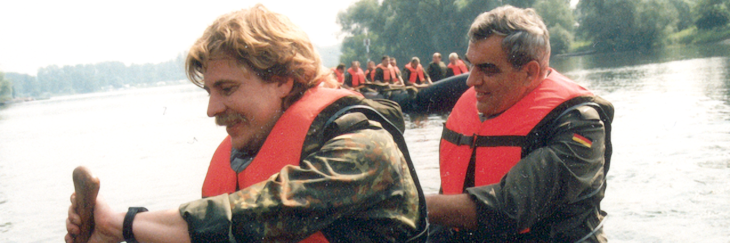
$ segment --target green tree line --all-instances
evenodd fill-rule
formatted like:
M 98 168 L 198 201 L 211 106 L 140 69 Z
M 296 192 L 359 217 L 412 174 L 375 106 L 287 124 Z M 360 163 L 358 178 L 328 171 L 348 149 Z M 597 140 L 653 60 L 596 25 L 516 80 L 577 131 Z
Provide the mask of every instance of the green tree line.
M 55 65 L 39 68 L 36 76 L 10 72 L 5 74 L 5 81 L 0 81 L 0 96 L 6 100 L 10 97 L 48 97 L 53 95 L 87 93 L 105 90 L 109 90 L 127 87 L 148 85 L 163 82 L 182 80 L 186 79 L 184 68 L 185 54 L 180 54 L 174 59 L 165 62 L 154 64 L 132 64 L 128 66 L 121 62 L 105 62 L 93 64 L 85 64 L 71 65 L 60 67 Z M 9 91 L 5 91 L 4 87 L 8 87 Z M 4 101 L 1 97 L 0 102 Z
M 549 30 L 553 55 L 578 51 L 614 51 L 637 50 L 660 47 L 669 44 L 684 44 L 710 42 L 730 38 L 730 0 L 582 0 L 572 9 L 569 0 L 367 0 L 360 0 L 338 14 L 337 20 L 346 36 L 343 41 L 340 62 L 373 60 L 377 63 L 382 55 L 396 56 L 402 66 L 415 55 L 427 64 L 434 52 L 439 52 L 445 56 L 452 52 L 464 53 L 468 44 L 466 33 L 471 23 L 477 15 L 502 5 L 533 8 L 541 15 Z M 369 53 L 364 45 L 366 39 L 370 40 Z

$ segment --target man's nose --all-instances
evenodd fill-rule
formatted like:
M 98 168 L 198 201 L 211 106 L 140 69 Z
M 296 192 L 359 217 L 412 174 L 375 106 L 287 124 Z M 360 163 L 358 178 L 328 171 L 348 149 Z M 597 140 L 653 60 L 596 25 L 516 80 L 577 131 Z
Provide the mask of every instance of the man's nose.
M 209 98 L 209 101 L 207 110 L 207 114 L 209 117 L 213 117 L 224 112 L 225 110 L 225 106 L 221 99 L 216 95 L 215 94 L 211 94 Z
M 468 77 L 466 81 L 467 86 L 472 87 L 480 84 L 481 83 L 479 78 L 478 75 L 471 73 Z

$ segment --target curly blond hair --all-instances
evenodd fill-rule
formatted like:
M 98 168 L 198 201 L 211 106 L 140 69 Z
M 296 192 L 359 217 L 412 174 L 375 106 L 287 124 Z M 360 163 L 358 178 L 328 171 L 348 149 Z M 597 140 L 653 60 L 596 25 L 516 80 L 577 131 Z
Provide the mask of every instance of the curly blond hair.
M 186 61 L 186 72 L 189 79 L 199 87 L 203 87 L 203 74 L 207 67 L 208 61 L 219 55 L 226 55 L 235 59 L 239 65 L 243 65 L 266 82 L 275 82 L 274 77 L 292 78 L 294 82 L 293 88 L 283 102 L 284 110 L 300 98 L 306 90 L 316 86 L 323 82 L 327 84 L 336 83 L 331 76 L 329 70 L 323 67 L 319 56 L 305 32 L 293 23 L 284 15 L 272 12 L 259 3 L 250 9 L 244 9 L 220 16 L 205 30 L 203 34 L 190 49 Z

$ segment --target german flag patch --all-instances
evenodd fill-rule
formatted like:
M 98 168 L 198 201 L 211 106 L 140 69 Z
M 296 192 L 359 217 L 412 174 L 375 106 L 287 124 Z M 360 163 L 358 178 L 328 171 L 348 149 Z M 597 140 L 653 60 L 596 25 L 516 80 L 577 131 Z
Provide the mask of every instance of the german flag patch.
M 580 135 L 574 132 L 572 140 L 579 143 L 584 146 L 590 148 L 591 148 L 592 144 L 592 142 L 591 140 Z

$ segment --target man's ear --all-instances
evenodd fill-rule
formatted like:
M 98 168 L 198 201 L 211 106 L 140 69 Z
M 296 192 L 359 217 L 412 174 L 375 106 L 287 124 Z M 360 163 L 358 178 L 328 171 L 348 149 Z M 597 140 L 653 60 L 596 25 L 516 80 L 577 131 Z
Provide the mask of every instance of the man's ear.
M 291 91 L 293 87 L 294 80 L 290 77 L 285 77 L 275 76 L 271 78 L 276 82 L 277 95 L 281 98 L 288 96 Z
M 542 79 L 541 70 L 541 68 L 538 62 L 534 60 L 532 60 L 523 66 L 523 68 L 526 72 L 526 81 L 525 79 L 526 84 L 533 84 L 537 82 Z

